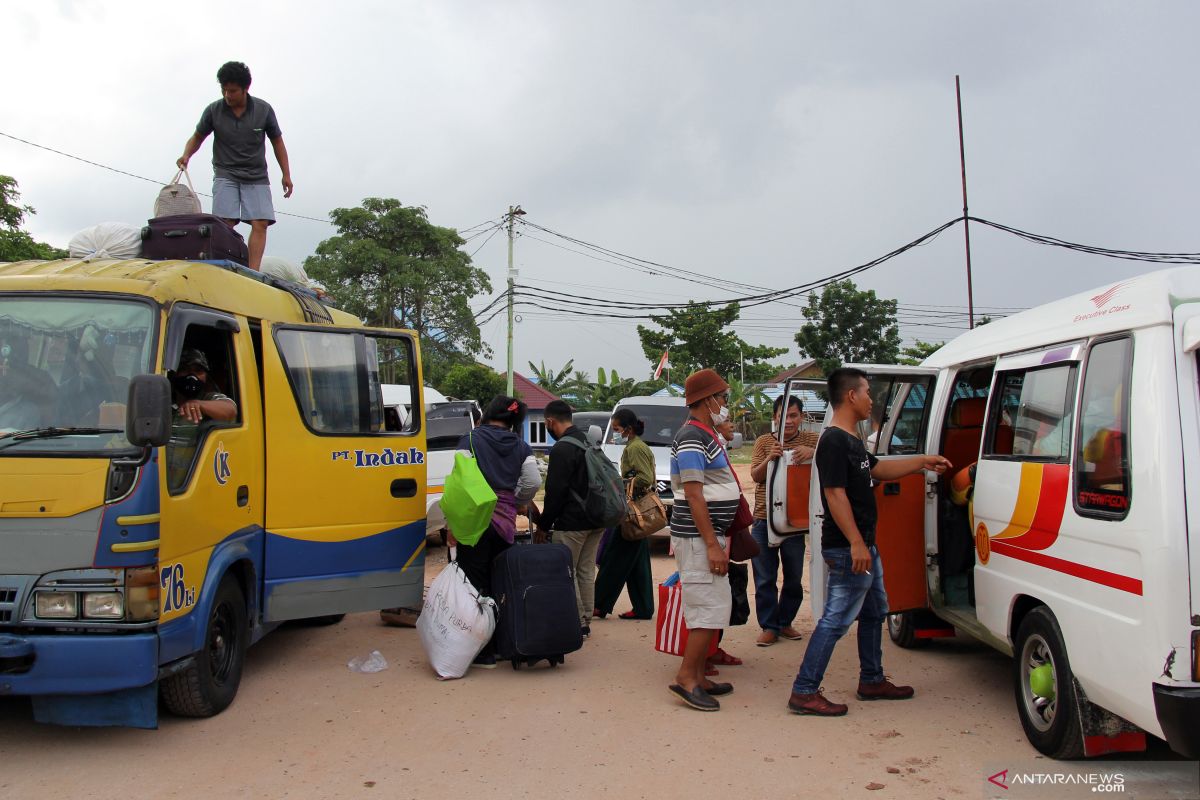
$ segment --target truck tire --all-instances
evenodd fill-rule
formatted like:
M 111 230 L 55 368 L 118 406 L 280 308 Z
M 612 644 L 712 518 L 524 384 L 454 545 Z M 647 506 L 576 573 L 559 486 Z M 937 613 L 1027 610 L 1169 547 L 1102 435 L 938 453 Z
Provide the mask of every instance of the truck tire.
M 209 717 L 219 713 L 231 704 L 238 690 L 248 641 L 247 609 L 242 590 L 233 575 L 226 573 L 218 589 L 207 621 L 203 649 L 195 655 L 194 661 L 188 668 L 165 679 L 160 686 L 160 692 L 167 709 L 180 716 L 197 717 Z
M 1038 751 L 1051 758 L 1068 759 L 1083 757 L 1083 732 L 1075 686 L 1060 628 L 1054 616 L 1047 607 L 1041 606 L 1030 611 L 1019 625 L 1014 648 L 1014 684 L 1016 704 L 1023 728 L 1030 742 Z

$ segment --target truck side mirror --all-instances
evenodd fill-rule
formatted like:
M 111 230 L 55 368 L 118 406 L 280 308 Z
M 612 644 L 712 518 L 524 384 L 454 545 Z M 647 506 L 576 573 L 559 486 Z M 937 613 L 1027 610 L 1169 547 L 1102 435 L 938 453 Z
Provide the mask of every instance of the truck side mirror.
M 131 444 L 140 447 L 158 447 L 166 445 L 170 438 L 172 417 L 171 401 L 172 391 L 168 379 L 163 375 L 143 374 L 132 377 L 129 387 L 126 420 L 126 437 Z

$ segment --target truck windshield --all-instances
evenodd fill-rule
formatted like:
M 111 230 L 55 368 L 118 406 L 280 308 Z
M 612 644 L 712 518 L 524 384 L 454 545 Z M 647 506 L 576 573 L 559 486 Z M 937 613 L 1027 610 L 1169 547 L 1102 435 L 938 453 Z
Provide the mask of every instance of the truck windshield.
M 0 455 L 95 453 L 130 447 L 123 433 L 127 392 L 131 376 L 149 372 L 153 346 L 154 312 L 152 305 L 138 301 L 91 297 L 84 298 L 0 296 L 0 434 Z

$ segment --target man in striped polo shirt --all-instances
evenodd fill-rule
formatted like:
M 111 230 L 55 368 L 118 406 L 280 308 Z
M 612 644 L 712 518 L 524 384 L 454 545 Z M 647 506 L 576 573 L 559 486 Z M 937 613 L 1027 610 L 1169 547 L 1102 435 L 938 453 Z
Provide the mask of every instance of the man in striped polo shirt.
M 704 368 L 688 377 L 685 383 L 685 401 L 689 408 L 689 419 L 674 436 L 671 454 L 671 481 L 676 501 L 670 523 L 672 545 L 680 577 L 684 617 L 689 635 L 676 680 L 668 689 L 691 707 L 703 711 L 717 711 L 721 707 L 715 697 L 733 692 L 730 683 L 716 683 L 704 677 L 705 659 L 719 631 L 729 624 L 732 603 L 725 535 L 738 509 L 741 493 L 725 451 L 717 440 L 713 428 L 729 420 L 728 385 L 716 371 Z

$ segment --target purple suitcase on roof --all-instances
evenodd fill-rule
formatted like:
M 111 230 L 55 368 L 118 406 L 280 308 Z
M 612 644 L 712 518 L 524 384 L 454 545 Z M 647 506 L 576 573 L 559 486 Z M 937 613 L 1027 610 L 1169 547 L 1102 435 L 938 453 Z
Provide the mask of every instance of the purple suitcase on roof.
M 248 250 L 242 235 L 220 218 L 206 214 L 183 214 L 150 219 L 142 231 L 142 256 L 149 259 L 228 260 L 244 265 L 248 262 Z

